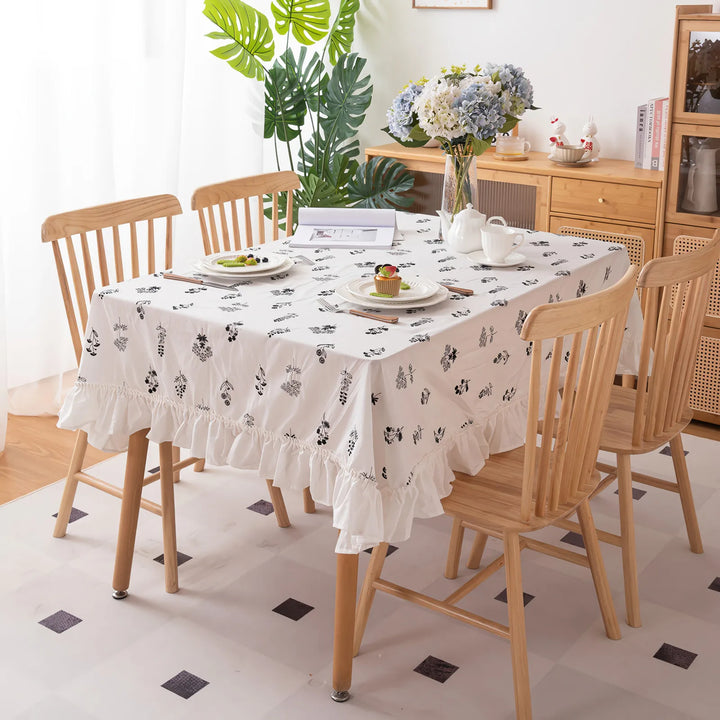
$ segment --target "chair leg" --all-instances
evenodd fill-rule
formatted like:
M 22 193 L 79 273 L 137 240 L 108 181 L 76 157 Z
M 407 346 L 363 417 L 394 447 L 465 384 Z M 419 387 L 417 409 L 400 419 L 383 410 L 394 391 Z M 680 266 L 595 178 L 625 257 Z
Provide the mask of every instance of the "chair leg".
M 445 572 L 445 577 L 449 579 L 453 579 L 457 578 L 460 557 L 465 529 L 460 518 L 453 518 L 453 524 L 449 544 Z
M 517 720 L 531 720 L 532 714 L 528 664 L 521 568 L 519 535 L 515 533 L 507 533 L 504 537 L 505 562 L 508 610 L 516 715 Z
M 159 445 L 160 463 L 160 477 L 164 560 L 165 578 L 165 590 L 169 593 L 174 593 L 178 591 L 178 574 L 174 492 L 174 477 L 173 466 L 176 448 L 169 442 L 164 442 Z
M 266 479 L 267 486 L 274 509 L 278 526 L 282 528 L 289 527 L 291 523 L 290 522 L 281 489 L 273 485 L 272 479 Z
M 698 554 L 703 554 L 703 546 L 692 494 L 681 435 L 677 434 L 670 442 L 671 453 L 679 491 L 684 518 L 691 551 Z
M 180 461 L 180 448 L 173 445 L 172 448 L 172 460 L 173 466 Z M 180 481 L 180 471 L 178 470 L 173 472 L 173 482 L 176 483 Z
M 204 470 L 205 466 L 205 459 L 199 459 L 193 466 L 193 470 L 196 472 L 201 472 Z
M 631 466 L 630 455 L 624 454 L 617 454 L 617 468 L 618 488 L 623 566 L 624 584 L 627 623 L 632 627 L 640 627 L 641 623 L 639 603 L 639 593 L 633 508 Z
M 484 552 L 488 537 L 487 534 L 478 531 L 474 539 L 467 565 L 468 569 L 479 569 Z
M 310 514 L 315 513 L 316 510 L 315 503 L 312 497 L 309 486 L 303 489 L 303 502 L 304 512 Z
M 376 591 L 372 584 L 380 577 L 386 557 L 389 543 L 380 543 L 373 550 L 369 564 L 366 572 L 361 590 L 356 612 L 353 646 L 353 657 L 357 655 L 359 652 L 369 615 Z
M 63 537 L 66 533 L 78 482 L 76 475 L 82 468 L 88 444 L 88 435 L 81 430 L 76 433 L 76 441 L 71 459 L 61 501 L 54 528 L 53 536 L 57 538 Z
M 594 522 L 589 503 L 586 499 L 577 509 L 577 515 L 581 530 L 596 593 L 608 638 L 616 640 L 622 638 L 601 552 Z

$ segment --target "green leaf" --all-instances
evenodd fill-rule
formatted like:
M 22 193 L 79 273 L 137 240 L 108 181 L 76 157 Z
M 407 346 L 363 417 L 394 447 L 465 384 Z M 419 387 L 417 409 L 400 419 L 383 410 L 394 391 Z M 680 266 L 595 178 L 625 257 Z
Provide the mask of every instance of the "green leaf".
M 482 140 L 474 137 L 472 138 L 473 154 L 476 155 L 480 155 L 492 146 L 492 140 Z
M 212 32 L 207 35 L 213 39 L 229 39 L 231 43 L 210 51 L 216 56 L 227 61 L 229 65 L 247 77 L 262 80 L 264 76 L 264 68 L 261 60 L 270 61 L 275 54 L 274 39 L 266 16 L 240 0 L 205 0 L 203 14 L 219 27 L 222 32 Z
M 413 127 L 408 138 L 406 139 L 401 139 L 392 134 L 387 126 L 381 129 L 388 134 L 392 139 L 404 147 L 413 148 L 424 146 L 431 138 L 418 126 Z
M 307 104 L 303 86 L 300 81 L 301 71 L 296 62 L 292 52 L 289 48 L 285 53 L 276 60 L 266 77 L 265 84 L 264 138 L 272 138 L 276 133 L 279 140 L 287 142 L 299 136 L 307 114 Z
M 328 40 L 328 51 L 330 63 L 335 66 L 341 54 L 350 52 L 354 36 L 355 16 L 359 10 L 360 4 L 359 0 L 341 0 L 337 16 L 330 32 Z
M 500 134 L 505 134 L 510 132 L 519 122 L 519 118 L 513 116 L 505 115 L 505 123 L 498 132 Z
M 296 203 L 298 207 L 344 207 L 346 203 L 343 194 L 331 183 L 314 174 L 311 173 L 300 177 L 302 187 L 296 192 Z
M 413 198 L 401 194 L 410 191 L 414 184 L 414 177 L 403 164 L 396 160 L 386 157 L 373 157 L 367 162 L 360 165 L 354 177 L 348 183 L 348 197 L 351 204 L 356 207 L 375 208 L 409 207 L 413 202 Z
M 291 30 L 294 38 L 303 45 L 311 45 L 326 36 L 329 27 L 330 9 L 329 0 L 273 0 L 271 10 L 275 20 L 275 29 L 280 35 L 285 35 Z

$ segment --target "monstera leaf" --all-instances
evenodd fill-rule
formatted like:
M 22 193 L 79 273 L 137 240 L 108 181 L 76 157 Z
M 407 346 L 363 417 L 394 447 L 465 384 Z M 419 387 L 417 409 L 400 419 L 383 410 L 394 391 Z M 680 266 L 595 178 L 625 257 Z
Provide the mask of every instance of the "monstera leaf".
M 339 10 L 328 39 L 328 52 L 330 61 L 332 65 L 336 64 L 341 54 L 350 52 L 354 36 L 355 17 L 359 9 L 360 4 L 358 0 L 341 0 Z
M 400 194 L 413 188 L 414 178 L 403 164 L 391 158 L 381 157 L 373 157 L 367 162 L 360 165 L 354 177 L 347 182 L 348 198 L 351 204 L 356 207 L 375 208 L 409 207 L 413 202 L 412 198 Z
M 393 138 L 393 140 L 405 147 L 411 148 L 424 146 L 431 138 L 417 125 L 411 129 L 408 139 L 401 139 L 392 134 L 387 126 L 381 129 Z
M 300 177 L 302 187 L 295 193 L 295 204 L 299 207 L 343 207 L 345 204 L 345 199 L 341 191 L 332 183 L 314 174 L 310 173 Z
M 298 82 L 299 70 L 290 49 L 275 61 L 265 80 L 265 97 L 264 138 L 271 138 L 276 134 L 278 139 L 284 142 L 292 140 L 299 136 L 307 114 L 307 105 L 302 85 Z
M 275 50 L 273 34 L 266 16 L 240 0 L 205 0 L 203 14 L 220 28 L 220 32 L 211 32 L 206 35 L 212 39 L 231 40 L 232 42 L 211 51 L 213 55 L 227 61 L 233 68 L 248 77 L 262 80 L 264 76 L 264 68 L 260 60 L 269 61 L 273 58 Z
M 279 34 L 286 35 L 290 29 L 294 38 L 303 45 L 310 45 L 326 36 L 329 26 L 330 11 L 329 0 L 274 0 L 270 9 L 275 19 L 275 29 Z

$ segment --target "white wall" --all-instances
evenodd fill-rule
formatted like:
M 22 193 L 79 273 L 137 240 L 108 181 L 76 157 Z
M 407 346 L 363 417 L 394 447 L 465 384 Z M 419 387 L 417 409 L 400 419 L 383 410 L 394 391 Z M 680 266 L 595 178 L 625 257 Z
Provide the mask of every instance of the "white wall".
M 438 73 L 440 67 L 455 64 L 510 63 L 522 67 L 534 86 L 536 111 L 525 113 L 520 130 L 536 150 L 547 149 L 551 117 L 558 116 L 566 124 L 569 141 L 578 141 L 588 114 L 595 117 L 602 156 L 632 160 L 634 156 L 636 106 L 653 97 L 668 95 L 669 91 L 676 0 L 494 0 L 492 10 L 438 9 L 412 9 L 412 0 L 362 0 L 354 49 L 367 59 L 374 86 L 373 102 L 360 136 L 362 146 L 386 143 L 392 139 L 380 130 L 386 125 L 385 112 L 397 92 L 409 81 Z

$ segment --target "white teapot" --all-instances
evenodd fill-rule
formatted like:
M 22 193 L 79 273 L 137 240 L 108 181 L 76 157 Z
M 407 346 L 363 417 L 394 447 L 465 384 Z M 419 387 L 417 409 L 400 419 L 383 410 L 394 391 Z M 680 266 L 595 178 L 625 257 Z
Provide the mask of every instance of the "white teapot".
M 486 222 L 486 216 L 473 208 L 472 204 L 468 203 L 466 208 L 456 214 L 453 220 L 446 211 L 439 210 L 437 215 L 440 215 L 443 235 L 452 251 L 460 253 L 468 253 L 482 249 L 482 231 Z

